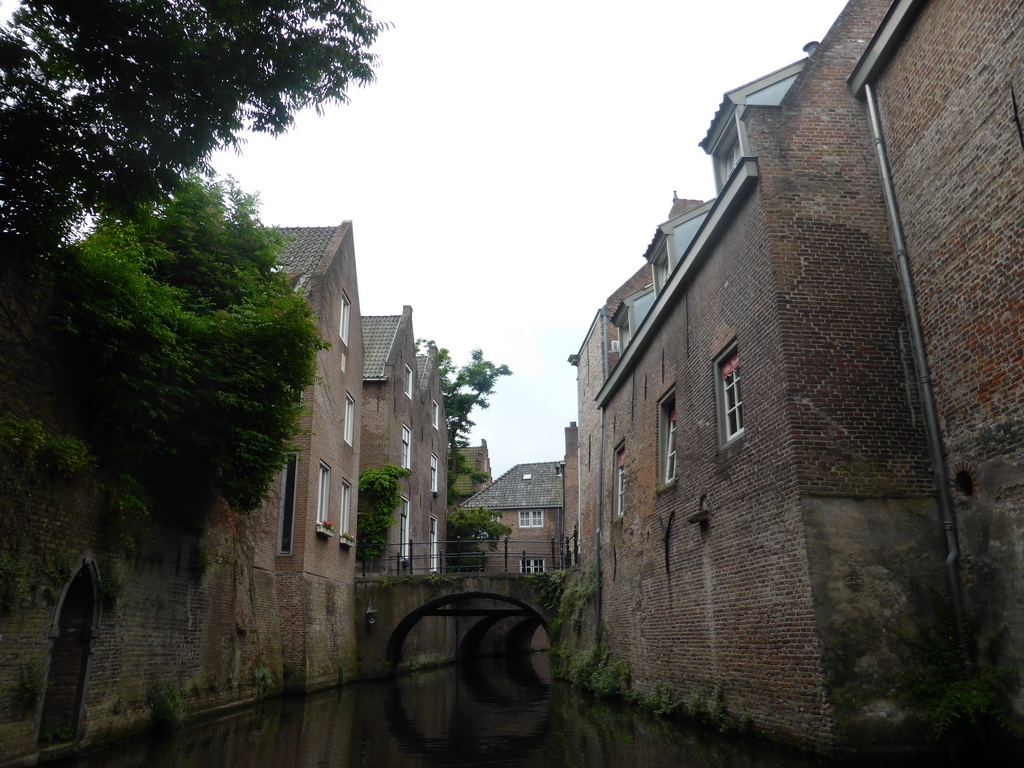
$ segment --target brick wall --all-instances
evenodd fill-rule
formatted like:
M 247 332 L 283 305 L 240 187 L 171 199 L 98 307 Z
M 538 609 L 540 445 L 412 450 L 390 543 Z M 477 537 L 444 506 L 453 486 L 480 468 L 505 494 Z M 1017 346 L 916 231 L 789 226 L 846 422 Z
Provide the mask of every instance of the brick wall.
M 946 457 L 946 470 L 952 482 L 970 610 L 980 611 L 985 628 L 1003 627 L 1002 663 L 1019 664 L 1024 656 L 1024 616 L 1015 585 L 1024 563 L 1024 543 L 1019 535 L 1024 499 L 1024 337 L 1022 286 L 1024 282 L 1024 228 L 1019 191 L 1024 187 L 1024 153 L 1014 119 L 1010 88 L 1014 86 L 1019 106 L 1024 104 L 1024 7 L 1006 0 L 981 4 L 935 0 L 926 5 L 876 86 L 924 335 Z M 1024 708 L 1024 699 L 1018 694 L 1018 708 Z
M 889 3 L 866 0 L 848 5 L 780 107 L 747 107 L 742 124 L 758 164 L 758 183 L 735 210 L 663 315 L 655 338 L 632 362 L 606 403 L 604 457 L 595 455 L 599 416 L 591 401 L 599 388 L 600 316 L 578 355 L 580 406 L 580 493 L 587 539 L 593 535 L 599 460 L 604 462 L 605 533 L 602 545 L 604 638 L 614 655 L 630 664 L 633 686 L 645 692 L 668 683 L 685 699 L 722 690 L 731 709 L 749 713 L 757 727 L 777 738 L 828 748 L 868 751 L 914 740 L 919 732 L 890 716 L 900 706 L 891 696 L 891 681 L 904 662 L 894 637 L 915 627 L 929 586 L 942 584 L 942 548 L 887 224 L 864 111 L 844 83 Z M 718 361 L 731 349 L 739 350 L 744 435 L 726 445 L 719 434 Z M 676 481 L 665 485 L 659 476 L 659 405 L 674 396 L 679 467 Z M 624 450 L 625 515 L 612 521 L 617 453 Z

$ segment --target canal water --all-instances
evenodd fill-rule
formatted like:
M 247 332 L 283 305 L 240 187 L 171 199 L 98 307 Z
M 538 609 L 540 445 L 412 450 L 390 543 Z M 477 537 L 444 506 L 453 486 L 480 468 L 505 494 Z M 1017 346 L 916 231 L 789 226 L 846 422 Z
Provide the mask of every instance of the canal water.
M 372 768 L 766 768 L 811 768 L 822 764 L 757 743 L 720 737 L 675 724 L 669 725 L 626 708 L 607 704 L 551 679 L 546 653 L 527 656 L 483 659 L 470 663 L 422 670 L 395 680 L 354 684 L 309 696 L 274 699 L 159 740 L 137 740 L 59 764 L 61 768 Z

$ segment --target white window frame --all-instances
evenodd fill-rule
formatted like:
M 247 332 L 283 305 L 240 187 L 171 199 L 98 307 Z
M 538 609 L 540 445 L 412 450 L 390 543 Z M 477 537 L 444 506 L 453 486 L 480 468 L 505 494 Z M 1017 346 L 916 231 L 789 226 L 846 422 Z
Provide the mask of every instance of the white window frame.
M 410 366 L 406 365 L 405 368 L 405 393 L 407 397 L 412 398 L 413 390 L 413 372 Z
M 344 534 L 350 533 L 352 485 L 343 479 L 340 515 L 340 532 Z
M 652 262 L 652 275 L 656 293 L 660 293 L 664 288 L 668 281 L 672 268 L 670 257 L 669 247 L 670 237 L 666 237 L 661 247 Z
M 659 406 L 659 469 L 660 483 L 665 484 L 673 482 L 678 474 L 678 456 L 677 452 L 678 442 L 676 403 L 675 391 L 661 399 Z
M 321 461 L 319 465 L 319 476 L 317 518 L 317 523 L 325 522 L 329 522 L 330 484 L 331 474 L 331 470 L 330 466 Z
M 294 547 L 295 517 L 297 493 L 298 466 L 299 458 L 297 453 L 291 453 L 287 455 L 285 465 L 282 470 L 281 481 L 281 499 L 279 521 L 278 554 L 283 555 L 292 555 Z
M 745 430 L 740 368 L 740 359 L 737 345 L 733 344 L 716 359 L 714 368 L 715 374 L 715 387 L 718 413 L 719 441 L 722 447 L 729 445 L 743 436 Z
M 351 303 L 344 291 L 342 294 L 340 323 L 339 328 L 339 335 L 341 340 L 347 345 L 349 340 L 351 310 Z
M 439 426 L 439 405 L 436 400 L 432 400 L 432 426 L 437 430 Z
M 402 432 L 402 442 L 401 465 L 404 468 L 411 469 L 411 438 L 412 434 L 410 428 L 407 426 L 403 425 Z
M 541 573 L 545 571 L 545 562 L 544 558 L 520 557 L 521 573 L 525 574 L 534 573 Z
M 431 490 L 434 494 L 438 492 L 438 484 L 439 472 L 438 457 L 432 453 L 430 459 L 430 480 Z
M 429 519 L 429 567 L 432 572 L 437 572 L 439 568 L 438 531 L 438 518 L 432 515 Z
M 400 507 L 399 530 L 399 554 L 400 558 L 404 559 L 409 557 L 409 532 L 410 502 L 407 498 L 401 497 Z
M 626 490 L 625 467 L 625 449 L 623 445 L 614 452 L 615 462 L 615 483 L 614 514 L 615 518 L 621 518 L 624 514 L 624 506 Z
M 354 445 L 354 422 L 355 402 L 351 394 L 346 393 L 346 399 L 344 417 L 344 442 L 349 445 Z
M 519 528 L 544 528 L 544 509 L 527 509 L 525 510 L 519 510 Z

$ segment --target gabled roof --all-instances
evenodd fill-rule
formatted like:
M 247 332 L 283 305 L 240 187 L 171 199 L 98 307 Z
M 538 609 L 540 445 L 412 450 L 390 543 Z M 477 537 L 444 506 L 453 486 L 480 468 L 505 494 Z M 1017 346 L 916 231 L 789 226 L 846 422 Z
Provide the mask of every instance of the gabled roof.
M 328 246 L 340 227 L 281 227 L 275 229 L 285 237 L 287 243 L 278 258 L 278 263 L 290 272 L 299 274 L 304 276 L 316 272 L 327 251 Z
M 386 364 L 390 357 L 402 316 L 362 316 L 362 332 L 364 344 L 364 379 L 381 379 L 386 378 Z
M 467 507 L 484 507 L 491 510 L 562 507 L 563 501 L 563 479 L 561 474 L 556 474 L 556 468 L 562 463 L 558 460 L 545 462 L 521 464 L 515 466 L 492 483 L 489 487 L 465 501 L 462 506 Z
M 426 389 L 429 385 L 430 367 L 431 359 L 430 355 L 417 355 L 416 359 L 417 375 L 417 385 L 420 390 Z

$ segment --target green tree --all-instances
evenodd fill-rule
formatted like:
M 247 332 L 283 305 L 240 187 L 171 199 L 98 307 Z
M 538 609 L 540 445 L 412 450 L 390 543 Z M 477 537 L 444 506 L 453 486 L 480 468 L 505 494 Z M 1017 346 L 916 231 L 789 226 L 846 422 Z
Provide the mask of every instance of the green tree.
M 91 431 L 108 468 L 126 469 L 149 485 L 169 489 L 179 485 L 216 487 L 236 510 L 254 509 L 279 471 L 303 410 L 302 393 L 315 379 L 317 350 L 323 348 L 311 310 L 275 266 L 283 240 L 273 231 L 261 226 L 255 212 L 256 200 L 230 184 L 192 176 L 163 205 L 151 206 L 128 221 L 102 216 L 90 237 L 66 249 L 65 261 L 55 270 L 61 320 L 72 341 L 79 390 L 94 421 Z
M 9 24 L 0 29 L 0 235 L 4 253 L 47 254 L 66 239 L 83 217 L 104 208 L 123 214 L 173 191 L 184 174 L 205 167 L 212 150 L 238 144 L 243 129 L 276 134 L 286 129 L 299 109 L 345 99 L 349 87 L 372 81 L 376 56 L 367 51 L 382 29 L 359 0 L 23 0 Z
M 485 359 L 481 349 L 472 350 L 469 363 L 459 367 L 452 360 L 449 350 L 442 348 L 438 350 L 438 361 L 448 435 L 448 502 L 450 506 L 458 499 L 453 487 L 459 475 L 468 475 L 476 479 L 486 479 L 486 475 L 474 472 L 472 467 L 466 462 L 460 449 L 468 447 L 468 435 L 475 423 L 470 416 L 475 409 L 485 409 L 489 407 L 489 396 L 493 393 L 498 378 L 512 374 L 507 365 L 497 365 Z M 431 346 L 435 342 L 417 339 L 417 349 Z
M 448 513 L 446 530 L 448 543 L 449 567 L 462 571 L 471 570 L 483 570 L 486 563 L 485 549 L 492 552 L 496 551 L 500 538 L 511 534 L 512 528 L 500 522 L 498 515 L 491 510 L 482 507 L 462 508 L 457 507 Z

